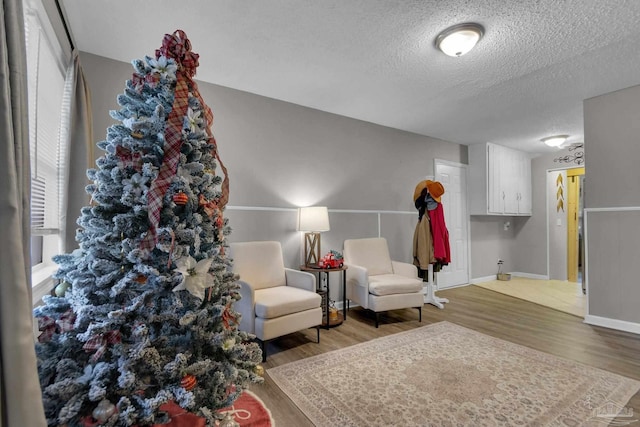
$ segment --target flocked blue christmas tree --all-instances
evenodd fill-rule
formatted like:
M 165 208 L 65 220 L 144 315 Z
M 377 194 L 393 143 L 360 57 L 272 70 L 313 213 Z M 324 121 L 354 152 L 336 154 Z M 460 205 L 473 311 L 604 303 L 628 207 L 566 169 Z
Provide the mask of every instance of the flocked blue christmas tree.
M 133 61 L 134 73 L 117 101 L 121 108 L 111 114 L 119 123 L 109 127 L 106 139 L 97 145 L 106 152 L 97 162 L 97 169 L 89 169 L 91 204 L 83 208 L 78 220 L 77 251 L 53 258 L 58 264 L 59 296 L 44 297 L 44 305 L 33 310 L 41 331 L 37 351 L 44 406 L 49 426 L 146 426 L 171 422 L 171 407 L 177 407 L 211 426 L 221 417 L 216 411 L 229 405 L 253 382 L 260 382 L 261 353 L 252 336 L 238 330 L 239 316 L 231 304 L 239 298 L 237 280 L 230 271 L 231 261 L 225 254 L 225 240 L 231 229 L 222 214 L 228 197 L 228 181 L 211 132 L 212 113 L 202 99 L 193 78 L 198 64 L 198 55 L 192 52 L 188 37 L 180 30 L 166 35 L 155 56 Z M 216 173 L 218 167 L 222 168 L 225 178 Z

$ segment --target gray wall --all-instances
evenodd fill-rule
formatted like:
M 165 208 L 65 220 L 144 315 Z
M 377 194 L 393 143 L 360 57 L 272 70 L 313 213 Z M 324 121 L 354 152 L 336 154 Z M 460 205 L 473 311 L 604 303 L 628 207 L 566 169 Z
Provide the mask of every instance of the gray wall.
M 214 114 L 213 133 L 217 141 L 221 157 L 230 172 L 230 200 L 226 213 L 233 230 L 229 241 L 278 240 L 283 244 L 286 265 L 295 268 L 301 263 L 303 242 L 301 233 L 295 231 L 297 206 L 324 205 L 329 208 L 331 231 L 322 234 L 322 251 L 341 250 L 344 239 L 382 235 L 387 238 L 393 258 L 402 261 L 411 262 L 412 235 L 417 217 L 412 198 L 415 185 L 429 175 L 434 175 L 434 158 L 467 164 L 467 147 L 461 145 L 364 122 L 216 85 L 198 82 L 200 92 Z M 123 92 L 125 82 L 133 72 L 132 65 L 82 52 L 81 61 L 91 90 L 95 141 L 104 140 L 108 126 L 115 122 L 108 115 L 109 110 L 117 109 L 116 96 Z
M 640 85 L 586 100 L 584 104 L 586 153 L 589 159 L 588 182 L 588 189 L 585 196 L 585 208 L 634 207 L 640 206 L 640 170 L 637 163 L 640 158 L 640 100 Z
M 589 99 L 584 102 L 586 153 L 590 161 L 586 181 L 585 208 L 587 212 L 587 224 L 586 231 L 588 256 L 586 273 L 589 296 L 589 315 L 640 324 L 640 311 L 637 306 L 640 299 L 640 288 L 637 277 L 637 270 L 640 236 L 640 210 L 618 210 L 613 208 L 640 208 L 640 170 L 637 165 L 640 154 L 640 85 Z
M 502 269 L 503 272 L 515 271 L 515 230 L 516 218 L 507 216 L 472 216 L 470 224 L 471 256 L 471 280 L 478 279 L 484 279 L 493 276 L 494 280 L 498 270 L 497 260 L 501 258 L 504 262 Z M 505 223 L 507 223 L 508 229 L 505 230 Z

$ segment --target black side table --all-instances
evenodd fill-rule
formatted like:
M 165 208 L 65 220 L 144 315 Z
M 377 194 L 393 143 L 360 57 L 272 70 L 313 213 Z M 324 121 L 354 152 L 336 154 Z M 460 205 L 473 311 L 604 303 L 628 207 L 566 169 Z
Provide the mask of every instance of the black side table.
M 318 290 L 320 290 L 321 278 L 321 274 L 325 272 L 326 276 L 327 296 L 324 309 L 328 320 L 321 325 L 327 329 L 341 325 L 346 319 L 347 315 L 346 292 L 346 270 L 349 268 L 345 265 L 341 267 L 331 268 L 325 268 L 313 265 L 306 266 L 301 264 L 300 270 L 314 273 L 318 273 Z M 342 314 L 338 313 L 338 319 L 334 320 L 329 319 L 329 304 L 330 298 L 329 294 L 330 290 L 329 282 L 330 272 L 339 272 L 342 271 L 343 310 Z

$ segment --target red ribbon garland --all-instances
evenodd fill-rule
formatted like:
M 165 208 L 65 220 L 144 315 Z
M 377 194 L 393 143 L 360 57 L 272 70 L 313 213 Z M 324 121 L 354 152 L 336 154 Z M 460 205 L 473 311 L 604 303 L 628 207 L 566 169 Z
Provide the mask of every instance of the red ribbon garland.
M 112 330 L 92 337 L 84 344 L 83 348 L 86 352 L 90 352 L 96 349 L 96 353 L 89 359 L 93 362 L 96 362 L 106 352 L 108 344 L 116 344 L 121 342 L 121 336 L 120 331 L 116 330 Z
M 210 138 L 210 142 L 214 145 L 215 155 L 225 175 L 222 187 L 222 196 L 218 202 L 218 206 L 224 206 L 228 200 L 229 187 L 227 170 L 220 160 L 217 150 L 216 144 L 209 127 L 213 121 L 213 114 L 211 110 L 204 102 L 197 88 L 197 84 L 192 79 L 196 72 L 199 55 L 191 51 L 191 44 L 183 30 L 178 30 L 171 34 L 166 34 L 163 40 L 161 48 L 156 51 L 156 60 L 162 56 L 174 59 L 178 67 L 176 75 L 177 80 L 173 106 L 168 118 L 165 130 L 165 139 L 164 156 L 158 177 L 154 180 L 148 193 L 148 215 L 150 224 L 149 231 L 142 243 L 142 249 L 152 250 L 157 242 L 157 231 L 163 199 L 173 177 L 176 173 L 182 142 L 182 132 L 183 118 L 187 114 L 189 89 L 198 100 L 204 109 L 207 133 Z

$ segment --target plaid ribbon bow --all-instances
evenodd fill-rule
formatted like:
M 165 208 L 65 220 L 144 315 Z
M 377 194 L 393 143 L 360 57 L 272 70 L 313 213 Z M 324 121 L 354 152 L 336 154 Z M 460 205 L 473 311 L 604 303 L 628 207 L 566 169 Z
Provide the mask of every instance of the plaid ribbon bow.
M 152 88 L 156 87 L 160 80 L 160 77 L 156 74 L 147 74 L 145 77 L 137 73 L 134 73 L 132 77 L 132 82 L 135 89 L 139 94 L 143 89 L 145 82 Z
M 213 215 L 218 213 L 218 206 L 215 200 L 209 201 L 201 194 L 199 196 L 199 204 L 203 209 L 206 214 L 210 217 L 214 216 Z
M 237 317 L 232 313 L 230 308 L 230 304 L 227 304 L 222 314 L 222 319 L 225 329 L 230 329 L 232 323 L 237 323 Z
M 48 316 L 43 317 L 38 319 L 38 325 L 39 331 L 43 331 L 38 337 L 38 342 L 46 342 L 50 341 L 53 335 L 57 329 L 54 319 Z
M 38 319 L 38 329 L 42 332 L 38 337 L 38 342 L 49 342 L 55 333 L 62 333 L 70 331 L 73 329 L 76 318 L 75 314 L 70 308 L 56 321 L 48 315 Z
M 112 330 L 101 334 L 95 335 L 92 337 L 84 344 L 83 348 L 86 352 L 90 352 L 96 349 L 96 353 L 89 359 L 93 362 L 96 362 L 106 352 L 108 344 L 116 344 L 121 342 L 121 336 L 120 331 L 116 330 Z
M 218 206 L 224 206 L 228 200 L 229 187 L 227 170 L 219 158 L 215 141 L 211 133 L 210 126 L 213 121 L 213 114 L 211 110 L 204 102 L 193 79 L 197 68 L 199 55 L 191 51 L 191 44 L 183 30 L 178 30 L 171 34 L 166 34 L 163 40 L 161 48 L 155 51 L 156 58 L 163 56 L 174 59 L 178 67 L 176 75 L 177 79 L 173 106 L 168 118 L 165 130 L 165 137 L 164 158 L 157 178 L 153 181 L 148 194 L 148 216 L 150 224 L 149 231 L 142 243 L 142 249 L 152 250 L 157 242 L 157 231 L 163 199 L 173 177 L 176 173 L 182 142 L 182 133 L 183 117 L 187 114 L 189 89 L 203 107 L 206 123 L 206 128 L 210 143 L 214 145 L 215 155 L 225 175 L 222 187 L 222 197 L 218 202 Z
M 133 152 L 125 147 L 118 145 L 116 148 L 116 155 L 123 167 L 133 167 L 136 171 L 140 172 L 142 169 L 142 161 L 141 154 L 137 152 Z

